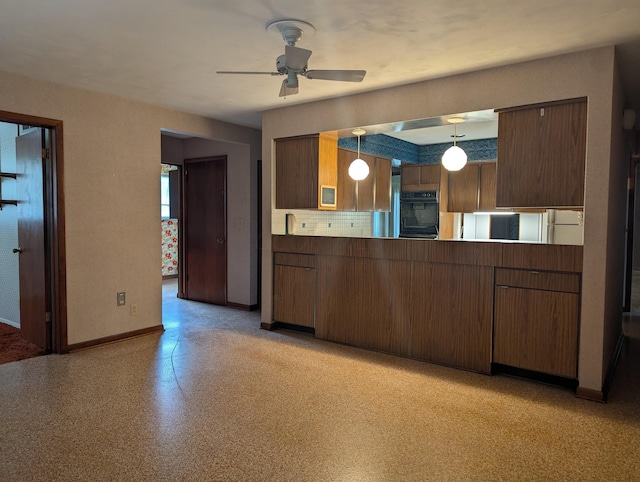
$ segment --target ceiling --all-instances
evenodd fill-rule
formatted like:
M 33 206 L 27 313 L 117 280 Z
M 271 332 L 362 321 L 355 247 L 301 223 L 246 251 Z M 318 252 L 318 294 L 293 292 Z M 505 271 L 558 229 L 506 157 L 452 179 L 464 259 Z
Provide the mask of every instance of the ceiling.
M 640 111 L 640 2 L 636 0 L 540 0 L 533 2 L 506 0 L 399 0 L 391 3 L 367 0 L 108 0 L 25 0 L 3 2 L 0 18 L 0 70 L 164 106 L 260 129 L 262 110 L 354 93 L 607 45 L 620 45 L 620 62 L 630 107 Z M 303 35 L 297 46 L 312 50 L 309 69 L 365 69 L 367 73 L 362 83 L 300 79 L 300 94 L 284 98 L 278 97 L 282 77 L 254 75 L 217 75 L 216 70 L 275 71 L 275 58 L 285 52 L 281 35 L 265 30 L 267 22 L 284 18 L 302 19 L 315 25 L 315 35 Z

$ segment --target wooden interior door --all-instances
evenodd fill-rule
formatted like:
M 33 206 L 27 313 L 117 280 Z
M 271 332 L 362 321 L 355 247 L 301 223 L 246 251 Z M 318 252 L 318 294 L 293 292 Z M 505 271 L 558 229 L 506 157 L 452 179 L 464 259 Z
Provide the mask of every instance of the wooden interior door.
M 227 260 L 226 237 L 226 155 L 212 158 L 194 159 L 186 159 L 184 163 L 184 208 L 183 232 L 184 254 L 183 272 L 185 289 L 184 298 L 215 304 L 227 305 Z
M 46 271 L 46 252 L 44 198 L 43 130 L 39 128 L 16 138 L 16 160 L 17 174 L 16 179 L 18 223 L 18 240 L 19 246 L 14 248 L 19 256 L 20 326 L 22 336 L 43 349 L 49 349 L 46 317 L 48 285 Z

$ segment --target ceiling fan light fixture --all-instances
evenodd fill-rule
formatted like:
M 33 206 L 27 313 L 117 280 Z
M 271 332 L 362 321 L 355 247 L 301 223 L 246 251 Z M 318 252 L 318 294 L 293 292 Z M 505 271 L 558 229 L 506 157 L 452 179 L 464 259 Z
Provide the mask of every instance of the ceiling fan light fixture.
M 356 181 L 360 181 L 365 179 L 369 174 L 370 170 L 368 164 L 364 160 L 360 158 L 360 136 L 367 132 L 363 129 L 359 128 L 352 131 L 353 135 L 356 135 L 358 139 L 358 143 L 357 158 L 353 161 L 351 163 L 348 169 L 348 173 L 351 178 Z
M 464 150 L 456 145 L 457 133 L 456 127 L 458 123 L 464 122 L 464 119 L 460 117 L 450 117 L 447 122 L 454 124 L 454 145 L 448 148 L 442 156 L 442 166 L 449 171 L 459 171 L 466 165 L 468 157 Z

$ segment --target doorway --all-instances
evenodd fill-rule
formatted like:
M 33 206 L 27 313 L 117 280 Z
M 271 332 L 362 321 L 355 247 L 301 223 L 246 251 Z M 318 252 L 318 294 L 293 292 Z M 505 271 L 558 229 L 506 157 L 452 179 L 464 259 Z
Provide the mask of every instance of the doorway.
M 165 163 L 161 163 L 161 176 L 160 181 L 161 203 L 160 209 L 162 238 L 161 237 L 162 257 L 163 296 L 166 296 L 170 291 L 173 296 L 177 296 L 178 290 L 178 285 L 177 281 L 180 268 L 179 226 L 181 222 L 180 205 L 180 186 L 182 181 L 181 174 L 182 166 Z
M 225 155 L 205 158 L 185 159 L 184 165 L 182 189 L 183 211 L 179 240 L 182 263 L 179 272 L 179 297 L 192 300 L 222 305 L 227 305 L 227 218 L 226 191 L 227 159 Z
M 640 155 L 631 156 L 628 186 L 627 228 L 626 255 L 625 291 L 623 311 L 631 313 L 640 313 L 640 223 L 635 220 L 640 214 L 640 196 L 636 187 L 640 178 L 640 173 L 638 168 L 640 164 Z
M 4 201 L 2 207 L 13 211 L 17 233 L 15 241 L 10 248 L 18 267 L 19 319 L 15 320 L 23 336 L 43 350 L 63 353 L 67 351 L 66 320 L 66 282 L 64 234 L 63 183 L 62 121 L 0 111 L 0 121 L 16 128 L 15 145 L 15 165 L 12 171 L 7 172 L 0 166 L 3 175 L 0 196 Z

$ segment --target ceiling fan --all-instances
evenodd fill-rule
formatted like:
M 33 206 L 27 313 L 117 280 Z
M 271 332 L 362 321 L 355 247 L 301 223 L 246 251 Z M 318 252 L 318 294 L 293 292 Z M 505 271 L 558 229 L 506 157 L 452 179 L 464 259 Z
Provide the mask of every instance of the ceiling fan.
M 316 79 L 353 82 L 361 82 L 366 74 L 366 70 L 308 70 L 307 64 L 312 52 L 295 46 L 298 41 L 302 36 L 303 32 L 315 33 L 315 28 L 309 23 L 301 20 L 289 19 L 271 21 L 265 26 L 268 31 L 279 32 L 286 44 L 285 49 L 285 54 L 277 57 L 275 72 L 235 71 L 217 71 L 218 74 L 252 74 L 278 76 L 286 76 L 282 83 L 279 96 L 284 97 L 298 93 L 299 89 L 298 75 L 302 76 L 308 79 Z

